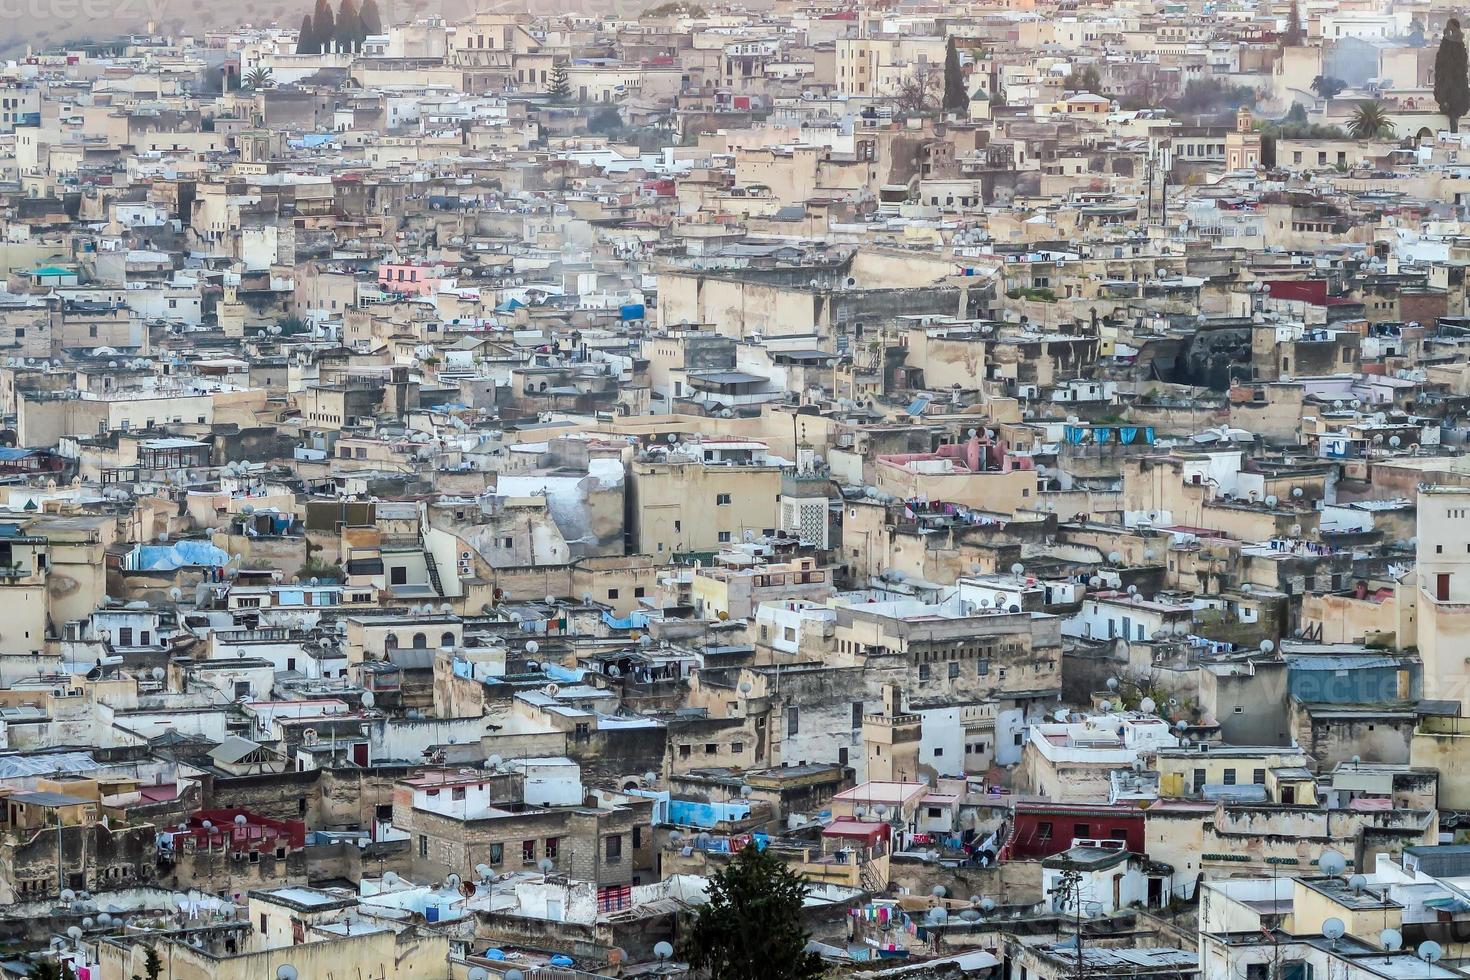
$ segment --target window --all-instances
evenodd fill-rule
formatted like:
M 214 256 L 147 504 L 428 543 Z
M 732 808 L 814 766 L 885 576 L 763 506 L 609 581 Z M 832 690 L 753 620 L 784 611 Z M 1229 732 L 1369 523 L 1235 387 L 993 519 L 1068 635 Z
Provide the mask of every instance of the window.
M 1045 843 L 1051 840 L 1053 833 L 1053 824 L 1049 821 L 1043 821 L 1038 824 L 1037 833 L 1037 841 Z
M 605 852 L 607 863 L 616 863 L 620 862 L 622 855 L 622 847 L 623 841 L 621 835 L 610 835 L 605 838 Z
M 732 495 L 729 493 L 719 493 L 717 496 L 717 505 L 729 505 L 732 501 Z
M 452 800 L 457 801 L 463 801 L 466 797 L 466 789 L 463 787 L 454 787 L 452 790 Z
M 794 735 L 799 732 L 799 707 L 790 705 L 787 709 L 786 727 L 788 736 Z
M 619 597 L 619 589 L 608 589 L 608 600 L 617 600 Z
M 930 666 L 926 663 L 922 663 L 918 665 L 918 678 L 922 681 L 926 681 L 930 679 Z
M 1194 787 L 1196 791 L 1200 791 L 1204 786 L 1206 782 L 1206 771 L 1200 767 L 1193 770 L 1194 782 Z
M 704 749 L 706 755 L 713 755 L 718 753 L 718 747 L 717 743 L 706 743 Z
M 731 752 L 738 755 L 743 752 L 743 742 L 737 741 L 733 741 L 730 746 Z
M 938 807 L 927 807 L 927 816 L 932 819 L 937 819 L 942 817 L 942 809 Z
M 536 856 L 536 841 L 532 839 L 522 841 L 522 860 L 524 864 L 530 864 L 535 862 Z
M 861 729 L 863 723 L 864 709 L 864 703 L 861 701 L 853 701 L 851 705 L 851 728 L 855 730 Z
M 118 633 L 118 641 L 120 646 L 133 646 L 133 630 L 128 627 L 121 627 Z
M 407 583 L 407 570 L 405 566 L 394 566 L 389 569 L 389 579 L 390 585 L 403 585 Z
M 1265 785 L 1265 770 L 1261 768 L 1253 769 L 1253 783 L 1257 785 Z
M 722 543 L 727 543 L 731 541 L 731 532 L 727 531 L 719 531 L 717 537 L 718 541 Z
M 419 835 L 418 840 L 418 849 L 419 857 L 423 858 L 427 858 L 428 854 L 428 839 L 426 835 Z
M 554 860 L 558 857 L 559 849 L 559 838 L 553 837 L 548 837 L 545 841 L 544 853 L 547 858 Z
M 949 679 L 955 679 L 959 677 L 960 673 L 960 665 L 958 661 L 951 661 L 948 665 L 948 675 Z
M 1224 770 L 1223 781 L 1225 785 L 1236 785 L 1236 770 L 1232 768 Z
M 632 830 L 632 845 L 635 850 L 642 848 L 642 830 L 641 826 L 634 826 Z
M 498 865 L 503 862 L 504 846 L 502 843 L 492 843 L 489 847 L 489 863 L 493 865 Z

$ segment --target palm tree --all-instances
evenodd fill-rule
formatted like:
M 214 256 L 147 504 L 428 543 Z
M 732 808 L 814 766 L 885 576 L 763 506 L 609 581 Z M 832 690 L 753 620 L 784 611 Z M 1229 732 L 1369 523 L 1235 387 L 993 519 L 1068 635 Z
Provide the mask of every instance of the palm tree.
M 1383 104 L 1376 101 L 1365 101 L 1359 103 L 1349 124 L 1349 130 L 1354 139 L 1365 140 L 1381 137 L 1393 137 L 1395 128 Z
M 252 89 L 269 88 L 273 87 L 275 83 L 272 69 L 260 65 L 251 69 L 246 75 L 244 81 L 245 86 Z
M 271 69 L 259 66 L 248 71 L 243 80 L 244 88 L 255 89 L 268 88 L 272 86 L 274 81 Z

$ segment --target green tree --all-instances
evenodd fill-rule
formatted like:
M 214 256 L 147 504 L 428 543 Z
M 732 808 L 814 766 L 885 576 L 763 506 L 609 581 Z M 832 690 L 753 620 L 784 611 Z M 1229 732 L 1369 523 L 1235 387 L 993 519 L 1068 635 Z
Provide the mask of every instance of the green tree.
M 1459 119 L 1470 109 L 1470 80 L 1467 76 L 1467 52 L 1459 20 L 1452 18 L 1447 23 L 1436 54 L 1434 69 L 1434 96 L 1442 112 L 1449 120 L 1451 132 L 1458 132 Z
M 376 0 L 364 0 L 359 11 L 360 22 L 365 36 L 382 34 L 383 30 L 382 20 Z
M 1075 70 L 1070 74 L 1065 83 L 1066 88 L 1078 93 L 1085 92 L 1098 95 L 1102 94 L 1102 82 L 1096 66 L 1086 66 L 1080 72 Z
M 338 49 L 344 52 L 357 52 L 366 33 L 362 31 L 359 12 L 353 0 L 341 0 L 335 23 L 336 30 L 335 37 Z
M 70 963 L 53 960 L 41 960 L 32 964 L 27 975 L 27 980 L 76 980 L 76 974 Z
M 1243 105 L 1253 106 L 1258 98 L 1258 92 L 1251 87 L 1233 85 L 1221 79 L 1207 78 L 1194 80 L 1187 83 L 1183 92 L 1178 98 L 1167 100 L 1169 106 L 1179 113 L 1191 115 L 1226 111 L 1233 112 Z
M 1298 0 L 1292 0 L 1289 7 L 1285 29 L 1282 38 L 1282 47 L 1298 47 L 1302 45 L 1303 39 L 1303 33 Z
M 571 94 L 571 87 L 568 70 L 564 62 L 557 62 L 553 67 L 549 78 L 548 91 L 553 100 L 560 102 L 568 100 Z
M 1345 81 L 1331 76 L 1319 75 L 1314 77 L 1309 87 L 1320 98 L 1329 100 L 1335 97 L 1347 87 Z
M 667 2 L 650 8 L 644 11 L 644 16 L 651 17 L 664 17 L 680 15 L 698 18 L 706 16 L 705 8 L 697 4 L 688 4 L 675 0 L 675 2 Z
M 945 112 L 964 114 L 968 112 L 969 95 L 961 65 L 955 39 L 951 36 L 947 42 L 943 81 L 944 86 L 943 107 Z
M 810 935 L 799 924 L 807 887 L 804 881 L 775 856 L 748 844 L 729 864 L 710 879 L 709 900 L 699 911 L 698 918 L 683 942 L 681 954 L 695 971 L 703 971 L 712 980 L 815 980 L 826 971 L 819 956 L 805 949 Z
M 1394 134 L 1395 127 L 1382 103 L 1375 101 L 1363 101 L 1358 104 L 1349 125 L 1349 131 L 1355 139 L 1366 140 L 1380 137 L 1391 138 Z
M 163 967 L 161 959 L 155 947 L 151 946 L 144 946 L 145 954 L 144 975 L 134 974 L 130 980 L 160 980 Z
M 309 54 L 319 52 L 319 43 L 314 32 L 311 15 L 307 14 L 303 18 L 299 31 L 296 54 Z
M 272 87 L 274 81 L 271 69 L 258 65 L 247 72 L 242 81 L 244 87 L 253 90 Z
M 593 133 L 610 134 L 623 130 L 623 121 L 616 106 L 607 106 L 593 113 L 588 123 L 588 131 Z
M 333 50 L 336 33 L 335 19 L 328 0 L 317 0 L 312 16 L 314 31 L 315 48 L 318 53 L 328 53 Z

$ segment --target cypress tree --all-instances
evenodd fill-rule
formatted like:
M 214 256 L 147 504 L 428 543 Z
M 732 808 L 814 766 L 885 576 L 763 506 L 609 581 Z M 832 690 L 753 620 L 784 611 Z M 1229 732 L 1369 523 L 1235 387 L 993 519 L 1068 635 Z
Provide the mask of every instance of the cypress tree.
M 969 99 L 954 37 L 950 37 L 947 44 L 944 68 L 944 85 L 943 108 L 946 112 L 963 113 L 967 111 Z
M 353 0 L 341 0 L 335 23 L 336 30 L 335 35 L 339 50 L 346 52 L 355 52 L 360 47 L 362 36 L 359 13 Z
M 330 53 L 333 49 L 336 32 L 335 19 L 331 8 L 327 0 L 317 0 L 315 9 L 312 15 L 314 30 L 315 48 L 320 53 Z
M 1467 52 L 1460 24 L 1457 19 L 1450 19 L 1447 23 L 1436 56 L 1434 69 L 1435 73 L 1434 96 L 1443 114 L 1449 119 L 1451 132 L 1458 132 L 1458 121 L 1470 108 L 1470 80 L 1467 76 Z
M 1303 39 L 1299 7 L 1297 0 L 1292 0 L 1289 8 L 1286 27 L 1282 40 L 1282 47 L 1296 47 L 1301 46 Z
M 318 49 L 313 27 L 311 15 L 307 14 L 303 18 L 299 32 L 296 54 L 305 54 L 316 53 Z
M 359 12 L 359 17 L 365 36 L 382 34 L 383 26 L 376 0 L 364 0 Z

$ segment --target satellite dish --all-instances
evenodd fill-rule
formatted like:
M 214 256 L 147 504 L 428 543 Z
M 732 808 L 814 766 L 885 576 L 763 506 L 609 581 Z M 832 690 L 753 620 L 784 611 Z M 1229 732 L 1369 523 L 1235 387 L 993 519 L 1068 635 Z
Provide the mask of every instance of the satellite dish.
M 1348 885 L 1354 893 L 1361 893 L 1366 886 L 1367 880 L 1364 875 L 1355 873 L 1349 879 Z
M 1386 951 L 1396 951 L 1402 948 L 1403 940 L 1402 934 L 1397 929 L 1387 928 L 1382 931 L 1379 935 L 1380 944 Z
M 1318 860 L 1318 867 L 1324 874 L 1334 876 L 1341 874 L 1346 869 L 1346 860 L 1337 852 L 1329 850 L 1323 853 Z
M 1434 941 L 1430 940 L 1420 944 L 1417 950 L 1417 957 L 1427 963 L 1433 963 L 1438 961 L 1443 955 L 1443 950 L 1440 944 Z
M 1342 937 L 1345 932 L 1345 925 L 1341 919 L 1334 917 L 1330 917 L 1323 922 L 1321 928 L 1322 935 L 1329 940 L 1334 941 Z

